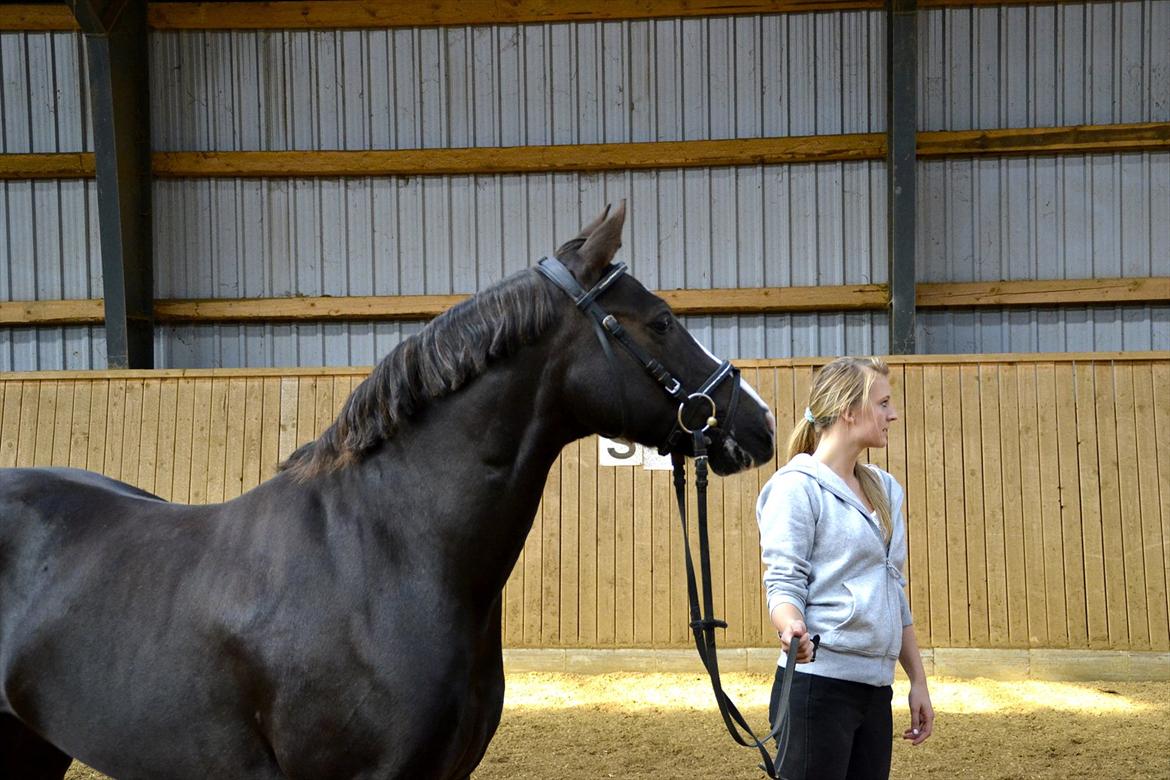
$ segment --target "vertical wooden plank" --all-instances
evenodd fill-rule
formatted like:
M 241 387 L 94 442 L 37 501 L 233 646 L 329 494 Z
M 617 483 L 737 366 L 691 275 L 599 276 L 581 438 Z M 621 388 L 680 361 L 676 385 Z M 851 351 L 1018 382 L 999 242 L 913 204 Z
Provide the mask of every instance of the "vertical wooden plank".
M 741 552 L 740 534 L 732 522 L 739 512 L 739 497 L 732 478 L 721 478 L 712 473 L 709 478 L 708 497 L 708 530 L 711 565 L 713 601 L 718 615 L 729 624 L 722 638 L 730 645 L 740 645 L 743 629 L 743 588 L 738 569 Z M 697 493 L 695 493 L 694 509 L 690 507 L 690 496 L 688 495 L 688 517 L 693 559 L 699 577 L 698 512 Z M 676 614 L 686 614 L 685 622 L 689 624 L 689 606 L 685 600 L 680 604 L 676 602 Z M 689 476 L 693 483 L 696 476 L 692 461 Z M 687 494 L 695 492 L 693 486 Z
M 67 465 L 74 468 L 85 469 L 87 464 L 87 455 L 89 447 L 90 431 L 90 408 L 93 384 L 91 380 L 86 379 L 73 381 L 73 411 L 70 435 L 68 459 Z
M 580 554 L 580 524 L 579 520 L 580 462 L 579 442 L 571 442 L 561 453 L 559 559 L 560 578 L 558 599 L 559 603 L 559 635 L 561 644 L 575 646 L 578 642 L 580 580 L 579 576 Z
M 175 464 L 175 443 L 177 423 L 177 401 L 178 381 L 174 379 L 166 379 L 161 382 L 159 389 L 159 419 L 154 480 L 154 493 L 165 499 L 172 501 Z
M 174 457 L 171 493 L 171 500 L 183 503 L 196 503 L 191 495 L 192 467 L 196 440 L 195 431 L 197 415 L 207 414 L 207 407 L 196 407 L 196 380 L 188 377 L 182 377 L 177 381 L 176 396 Z
M 298 394 L 295 445 L 294 450 L 304 444 L 314 440 L 318 434 L 316 415 L 317 379 L 312 376 L 299 376 L 297 386 Z
M 1115 650 L 1129 647 L 1129 631 L 1126 598 L 1125 564 L 1123 547 L 1117 430 L 1116 394 L 1112 364 L 1102 361 L 1094 366 L 1094 404 L 1098 437 L 1097 442 L 1099 462 L 1101 515 L 1104 554 L 1106 599 L 1108 614 L 1109 646 Z
M 970 635 L 973 646 L 991 647 L 988 584 L 988 571 L 985 508 L 984 503 L 982 422 L 981 403 L 982 390 L 979 365 L 965 364 L 959 368 L 961 408 L 961 443 L 963 478 L 963 486 L 969 604 Z
M 904 489 L 907 484 L 906 441 L 906 425 L 903 417 L 905 410 L 905 365 L 890 366 L 891 402 L 900 418 L 889 427 L 888 436 L 886 469 Z
M 38 387 L 38 407 L 36 417 L 36 426 L 33 465 L 41 467 L 53 465 L 54 429 L 56 414 L 58 381 L 41 381 Z
M 534 517 L 533 526 L 525 542 L 523 557 L 524 570 L 523 581 L 523 641 L 524 645 L 537 646 L 541 644 L 542 631 L 541 624 L 542 619 L 543 559 L 543 539 L 544 509 L 542 500 Z
M 264 379 L 259 377 L 248 377 L 244 382 L 243 427 L 239 481 L 239 493 L 247 492 L 259 483 L 264 455 L 265 401 L 266 392 Z M 270 384 L 273 392 L 270 409 L 275 410 L 279 409 L 279 384 L 275 382 Z M 275 451 L 276 438 L 272 436 L 273 455 Z
M 969 575 L 967 569 L 967 549 L 964 483 L 961 394 L 954 391 L 962 386 L 958 366 L 945 365 L 941 367 L 941 384 L 949 391 L 942 393 L 943 461 L 945 499 L 948 593 L 950 612 L 950 642 L 953 647 L 965 647 L 971 645 Z
M 208 466 L 210 457 L 213 385 L 213 378 L 203 377 L 194 380 L 192 440 L 189 480 L 189 501 L 193 504 L 204 504 L 210 501 L 208 494 Z
M 1170 405 L 1158 402 L 1154 404 L 1154 438 L 1157 454 L 1157 480 L 1160 505 L 1163 563 L 1163 570 L 1170 580 Z M 1153 393 L 1156 400 L 1170 398 L 1170 361 L 1156 363 L 1152 370 Z M 1170 582 L 1168 582 L 1167 608 L 1170 613 Z
M 741 519 L 747 541 L 744 560 L 745 590 L 750 587 L 754 593 L 758 608 L 754 615 L 745 613 L 745 619 L 756 622 L 760 639 L 756 646 L 775 646 L 774 632 L 772 628 L 762 585 L 764 568 L 761 558 L 759 530 L 757 521 L 755 504 L 761 490 L 778 468 L 777 463 L 790 431 L 787 422 L 791 413 L 791 375 L 775 367 L 764 367 L 758 373 L 758 384 L 756 388 L 776 419 L 776 453 L 771 460 L 754 470 L 755 480 L 754 498 L 747 516 Z M 781 385 L 781 375 L 787 382 L 787 388 Z M 785 422 L 781 421 L 781 408 Z
M 246 432 L 247 400 L 248 379 L 241 377 L 232 377 L 227 379 L 226 398 L 226 427 L 224 457 L 223 500 L 229 500 L 238 496 L 243 492 L 243 475 L 245 451 L 249 445 L 245 437 Z
M 634 488 L 636 468 L 620 468 L 614 470 L 615 494 L 615 643 L 619 646 L 629 646 L 635 642 L 635 529 Z
M 138 474 L 136 484 L 141 488 L 152 493 L 156 493 L 155 480 L 158 455 L 158 446 L 160 419 L 160 397 L 161 391 L 160 380 L 156 378 L 148 378 L 143 381 L 142 394 Z
M 104 474 L 107 430 L 107 421 L 110 392 L 110 380 L 97 380 L 92 383 L 90 403 L 89 426 L 89 436 L 85 467 L 89 470 Z
M 1151 648 L 1145 576 L 1139 492 L 1137 480 L 1138 472 L 1133 372 L 1131 364 L 1118 363 L 1113 366 L 1116 397 L 1118 462 L 1122 526 L 1122 543 L 1125 568 L 1125 584 L 1130 643 L 1130 649 L 1146 650 Z
M 264 482 L 276 474 L 276 468 L 280 458 L 280 444 L 283 431 L 282 419 L 283 409 L 282 387 L 283 379 L 275 377 L 266 377 L 261 380 L 263 402 L 257 413 L 259 417 L 249 422 L 260 431 L 260 458 L 256 477 L 259 482 Z M 294 402 L 296 397 L 294 392 L 292 396 Z
M 1037 381 L 1035 367 L 1029 363 L 1016 366 L 1019 410 L 1021 494 L 1021 505 L 1024 521 L 1024 563 L 1026 571 L 1029 642 L 1031 646 L 1047 646 L 1048 638 L 1047 601 L 1048 588 L 1045 577 L 1042 510 L 1040 488 L 1039 422 L 1037 404 Z
M 206 502 L 211 503 L 219 503 L 225 499 L 225 478 L 227 447 L 228 389 L 230 380 L 222 377 L 216 377 L 211 380 L 210 418 L 208 432 L 208 458 L 206 470 Z
M 1015 365 L 1002 364 L 997 367 L 999 420 L 1001 436 L 1001 468 L 999 473 L 1003 510 L 1008 636 L 1013 647 L 1028 647 L 1030 643 L 1028 616 L 1028 589 L 1024 539 L 1024 518 L 1022 502 L 1018 376 Z
M 1154 406 L 1157 402 L 1153 390 L 1152 365 L 1144 362 L 1132 364 L 1136 428 L 1137 464 L 1142 546 L 1145 580 L 1145 592 L 1151 649 L 1164 651 L 1170 648 L 1170 623 L 1167 612 L 1167 574 L 1163 562 L 1163 549 L 1167 543 L 1162 536 L 1160 514 L 1156 444 L 1154 440 L 1153 429 L 1156 422 Z M 1170 397 L 1161 398 L 1162 405 L 1170 405 Z
M 1010 641 L 1006 568 L 1006 555 L 1001 476 L 1002 471 L 999 396 L 999 377 L 996 366 L 985 364 L 978 366 L 979 376 L 980 429 L 976 434 L 981 442 L 982 480 L 980 491 L 983 501 L 986 548 L 988 631 L 991 646 L 1001 646 Z
M 939 366 L 928 365 L 923 367 L 924 450 L 926 458 L 926 523 L 929 552 L 929 573 L 928 588 L 930 599 L 931 646 L 952 646 L 955 641 L 952 629 L 949 590 L 948 532 L 946 498 L 947 494 L 944 468 L 943 385 L 942 371 Z M 966 605 L 964 593 L 962 604 Z
M 926 430 L 923 379 L 923 367 L 908 364 L 903 371 L 904 406 L 901 412 L 906 442 L 906 515 L 908 547 L 908 560 L 907 573 L 911 608 L 916 627 L 917 640 L 924 645 L 933 644 L 931 627 L 932 619 L 930 588 L 931 577 L 927 498 L 927 486 L 928 470 L 926 454 Z
M 1085 562 L 1082 538 L 1079 474 L 1076 389 L 1072 363 L 1063 362 L 1055 365 L 1056 410 L 1059 468 L 1058 504 L 1061 530 L 1067 634 L 1070 647 L 1083 649 L 1088 643 L 1087 604 L 1085 585 Z
M 110 380 L 106 419 L 105 447 L 103 465 L 103 473 L 115 479 L 121 479 L 123 462 L 123 443 L 126 397 L 126 381 L 121 379 Z
M 319 376 L 316 380 L 316 407 L 314 432 L 312 438 L 316 439 L 331 425 L 336 416 L 334 401 L 334 384 L 331 377 L 325 376 Z
M 758 528 L 755 519 L 755 507 L 760 487 L 758 470 L 740 473 L 735 479 L 739 495 L 739 506 L 737 515 L 723 518 L 724 525 L 737 527 L 740 540 L 740 558 L 730 559 L 741 584 L 743 601 L 742 622 L 743 629 L 741 641 L 744 646 L 768 646 L 774 634 L 761 618 L 766 612 L 763 597 L 760 573 L 760 552 Z M 751 369 L 746 374 L 751 384 L 770 408 L 774 405 L 774 384 L 772 371 Z
M 280 380 L 280 404 L 278 422 L 278 440 L 277 461 L 281 462 L 288 458 L 298 445 L 298 433 L 300 414 L 299 404 L 300 398 L 300 383 L 297 377 L 285 377 Z
M 123 431 L 121 480 L 137 486 L 139 475 L 138 468 L 141 457 L 142 423 L 144 384 L 141 378 L 135 378 L 126 380 L 125 404 L 122 425 Z
M 62 467 L 69 465 L 69 449 L 72 432 L 74 389 L 77 379 L 57 382 L 57 393 L 56 408 L 53 426 L 52 454 L 50 460 L 51 465 Z
M 597 517 L 600 498 L 598 492 L 597 439 L 591 436 L 578 442 L 579 461 L 578 490 L 579 534 L 578 557 L 579 607 L 577 645 L 591 647 L 597 645 L 598 555 L 600 545 Z
M 677 602 L 673 599 L 672 578 L 672 529 L 669 497 L 667 489 L 666 471 L 648 472 L 650 479 L 650 540 L 652 559 L 650 627 L 651 639 L 655 646 L 669 645 L 671 640 L 671 609 Z
M 541 561 L 540 598 L 540 628 L 539 639 L 541 646 L 553 646 L 561 644 L 560 627 L 560 603 L 561 495 L 560 480 L 563 456 L 559 456 L 551 469 L 546 482 L 541 503 L 542 513 L 540 557 Z
M 1 383 L 4 387 L 3 410 L 3 416 L 0 422 L 0 467 L 14 467 L 17 462 L 17 453 L 22 410 L 21 404 L 24 387 L 24 383 L 16 381 L 5 381 Z
M 633 468 L 633 551 L 634 641 L 641 646 L 649 646 L 652 642 L 654 556 L 652 541 L 652 496 L 650 472 L 640 468 Z
M 40 397 L 40 382 L 32 381 L 24 381 L 22 385 L 22 392 L 20 397 L 15 450 L 14 465 L 18 467 L 29 467 L 34 465 L 35 459 L 38 409 Z
M 1053 363 L 1036 364 L 1038 423 L 1038 440 L 1040 487 L 1040 500 L 1043 546 L 1042 556 L 1045 575 L 1048 647 L 1068 647 L 1068 615 L 1067 617 L 1059 486 L 1059 442 L 1057 426 L 1055 375 Z
M 1101 510 L 1101 490 L 1098 457 L 1098 436 L 1096 420 L 1093 366 L 1088 362 L 1074 365 L 1076 406 L 1076 447 L 1078 470 L 1077 480 L 1082 536 L 1082 548 L 1086 595 L 1087 645 L 1092 648 L 1103 649 L 1109 646 L 1108 618 Z
M 616 534 L 615 468 L 598 464 L 596 468 L 597 516 L 597 576 L 596 641 L 601 646 L 615 645 L 616 574 Z M 599 441 L 595 436 L 587 441 L 596 461 L 599 454 Z

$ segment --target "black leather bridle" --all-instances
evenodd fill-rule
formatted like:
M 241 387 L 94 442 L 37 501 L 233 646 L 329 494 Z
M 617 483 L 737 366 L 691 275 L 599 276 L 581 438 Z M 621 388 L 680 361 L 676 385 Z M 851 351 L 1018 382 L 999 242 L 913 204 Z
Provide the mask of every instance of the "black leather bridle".
M 658 449 L 672 456 L 675 489 L 682 526 L 691 626 L 699 656 L 710 677 L 718 706 L 727 730 L 739 745 L 757 748 L 762 758 L 760 768 L 771 778 L 776 778 L 787 746 L 790 722 L 787 717 L 789 694 L 795 669 L 798 642 L 792 642 L 786 662 L 776 723 L 771 732 L 762 739 L 756 737 L 744 718 L 722 688 L 717 659 L 715 628 L 727 628 L 727 623 L 714 617 L 706 502 L 708 476 L 706 431 L 719 427 L 730 437 L 740 389 L 739 369 L 724 360 L 694 393 L 688 393 L 677 378 L 659 361 L 650 356 L 632 339 L 613 315 L 606 312 L 596 300 L 628 270 L 623 263 L 611 264 L 596 284 L 588 291 L 584 290 L 566 267 L 555 258 L 545 257 L 535 268 L 572 299 L 577 307 L 590 317 L 597 337 L 614 375 L 620 404 L 621 428 L 616 437 L 626 433 L 626 401 L 614 353 L 609 343 L 611 338 L 623 347 L 679 406 L 674 425 Z M 690 548 L 686 510 L 686 458 L 679 446 L 685 437 L 691 438 L 695 463 L 697 502 L 697 525 L 703 605 L 700 615 L 699 590 Z M 729 379 L 733 382 L 723 429 L 712 395 L 722 382 Z M 775 758 L 767 750 L 766 741 L 776 739 L 779 750 Z M 820 637 L 813 637 L 814 648 Z

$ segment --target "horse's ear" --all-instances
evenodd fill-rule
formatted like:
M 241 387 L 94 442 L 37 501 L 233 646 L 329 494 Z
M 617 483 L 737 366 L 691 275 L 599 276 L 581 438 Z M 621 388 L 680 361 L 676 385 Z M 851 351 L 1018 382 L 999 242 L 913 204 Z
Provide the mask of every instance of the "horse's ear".
M 622 200 L 616 209 L 609 211 L 607 206 L 608 215 L 603 214 L 602 222 L 591 230 L 584 244 L 578 249 L 578 253 L 588 273 L 599 275 L 604 268 L 610 264 L 621 245 L 621 236 L 626 215 L 625 200 Z
M 591 222 L 582 228 L 577 236 L 558 247 L 554 255 L 559 259 L 564 260 L 566 254 L 573 250 L 579 249 L 594 231 L 604 222 L 610 211 L 610 206 L 608 203 L 601 213 Z

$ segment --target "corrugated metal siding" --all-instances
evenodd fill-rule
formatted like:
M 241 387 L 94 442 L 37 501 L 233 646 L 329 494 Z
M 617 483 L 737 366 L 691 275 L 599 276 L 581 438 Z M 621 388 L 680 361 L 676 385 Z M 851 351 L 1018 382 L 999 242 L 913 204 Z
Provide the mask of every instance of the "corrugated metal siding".
M 161 32 L 151 34 L 153 140 L 157 150 L 314 149 L 375 149 L 563 144 L 772 136 L 878 131 L 884 128 L 884 25 L 880 11 L 696 19 L 359 31 Z
M 919 279 L 929 282 L 1170 275 L 1170 154 L 1137 153 L 978 160 L 959 159 L 919 162 Z M 935 130 L 1166 121 L 1170 118 L 1170 0 L 937 10 L 923 13 L 920 43 L 920 129 Z M 920 312 L 919 349 L 926 352 L 1076 351 L 1165 349 L 1170 339 L 1168 308 L 1139 306 L 1027 311 Z
M 89 116 L 88 73 L 85 59 L 83 38 L 79 33 L 57 32 L 0 32 L 0 133 L 0 152 L 13 153 L 92 151 L 92 135 Z

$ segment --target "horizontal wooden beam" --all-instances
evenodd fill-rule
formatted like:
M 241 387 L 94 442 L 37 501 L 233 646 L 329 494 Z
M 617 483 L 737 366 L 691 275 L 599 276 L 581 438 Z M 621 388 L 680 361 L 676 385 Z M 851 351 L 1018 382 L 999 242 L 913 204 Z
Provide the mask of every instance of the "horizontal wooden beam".
M 157 322 L 174 323 L 393 320 L 427 320 L 465 299 L 467 295 L 406 295 L 396 296 L 289 297 L 253 299 L 159 299 L 153 304 Z M 918 308 L 1170 304 L 1170 277 L 1135 278 L 951 283 L 920 283 L 917 287 Z M 829 286 L 671 290 L 657 291 L 680 315 L 744 314 L 881 310 L 889 304 L 887 285 L 841 285 Z M 101 299 L 82 300 L 0 302 L 0 326 L 102 324 L 103 312 Z
M 917 287 L 916 301 L 919 308 L 1097 305 L 1124 304 L 1170 304 L 1170 277 L 1145 277 L 1141 278 L 1113 278 L 1061 280 L 957 283 L 920 283 Z
M 608 0 L 602 3 L 587 0 L 436 0 L 395 3 L 391 0 L 280 0 L 273 2 L 154 2 L 148 7 L 148 24 L 156 30 L 275 29 L 384 29 L 410 27 L 603 21 L 883 9 L 884 0 Z M 79 28 L 67 4 L 16 4 L 0 6 L 0 31 L 73 31 Z M 1055 5 L 1060 0 L 919 0 L 919 8 L 983 7 L 1021 5 Z
M 152 157 L 153 174 L 163 178 L 243 178 L 480 175 L 791 164 L 882 159 L 885 155 L 886 135 L 876 133 L 719 140 L 501 147 L 344 151 L 155 152 Z M 917 155 L 921 158 L 1170 151 L 1170 122 L 1113 125 L 959 131 L 919 132 Z M 95 168 L 93 153 L 38 153 L 34 154 L 0 154 L 0 179 L 57 179 L 93 177 Z

